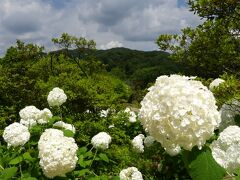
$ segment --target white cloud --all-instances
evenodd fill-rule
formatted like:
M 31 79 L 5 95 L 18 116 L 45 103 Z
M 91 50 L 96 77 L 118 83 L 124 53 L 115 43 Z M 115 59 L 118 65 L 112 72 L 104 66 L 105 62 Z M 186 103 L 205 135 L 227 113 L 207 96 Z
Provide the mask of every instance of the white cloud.
M 121 42 L 125 47 L 129 47 L 135 49 L 147 50 L 156 49 L 154 41 L 161 33 L 179 33 L 181 28 L 188 26 L 197 26 L 200 22 L 199 18 L 194 15 L 185 7 L 178 7 L 177 0 L 153 0 L 149 1 L 143 0 L 100 0 L 70 0 L 66 1 L 60 0 L 20 0 L 1 0 L 0 3 L 0 48 L 4 51 L 18 39 L 28 42 L 40 44 L 45 46 L 47 50 L 53 49 L 53 44 L 50 40 L 54 37 L 59 37 L 64 31 L 71 35 L 84 36 L 89 39 L 94 39 L 97 43 L 98 47 L 103 47 L 107 48 L 107 43 L 114 39 L 117 42 Z M 120 44 L 112 43 L 113 47 Z
M 118 41 L 111 41 L 107 43 L 108 44 L 102 45 L 100 47 L 100 49 L 105 50 L 114 48 L 119 47 L 123 47 L 123 44 Z

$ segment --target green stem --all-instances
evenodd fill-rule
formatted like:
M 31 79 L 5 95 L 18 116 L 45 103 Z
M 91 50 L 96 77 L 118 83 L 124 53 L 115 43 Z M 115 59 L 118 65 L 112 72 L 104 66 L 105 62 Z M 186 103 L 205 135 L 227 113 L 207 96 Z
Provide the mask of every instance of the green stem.
M 5 169 L 0 165 L 0 167 L 3 171 Z
M 21 180 L 23 177 L 21 165 L 20 163 L 19 165 L 20 172 L 21 176 Z
M 89 167 L 91 168 L 92 165 L 94 160 L 95 160 L 98 150 L 97 148 L 96 151 L 94 155 L 93 160 L 92 159 L 91 163 Z

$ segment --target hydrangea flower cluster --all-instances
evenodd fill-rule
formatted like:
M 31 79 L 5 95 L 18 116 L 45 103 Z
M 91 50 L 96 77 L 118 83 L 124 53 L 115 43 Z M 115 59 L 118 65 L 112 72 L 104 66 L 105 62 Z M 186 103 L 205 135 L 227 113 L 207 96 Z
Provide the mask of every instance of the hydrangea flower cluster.
M 37 121 L 37 123 L 42 124 L 46 124 L 48 121 L 48 119 L 52 118 L 53 114 L 51 112 L 48 108 L 43 108 L 45 109 L 41 110 L 40 117 Z
M 53 90 L 49 92 L 47 99 L 48 103 L 50 107 L 59 106 L 61 106 L 65 101 L 66 103 L 67 97 L 63 90 L 57 87 L 56 87 L 54 88 L 53 89 Z
M 14 147 L 18 146 L 23 145 L 30 139 L 30 135 L 29 131 L 27 127 L 19 123 L 16 122 L 11 124 L 4 129 L 3 135 L 3 139 L 8 143 L 8 147 L 12 146 Z
M 20 122 L 22 124 L 28 127 L 31 127 L 37 124 L 37 119 L 41 118 L 40 117 L 40 115 L 41 111 L 37 108 L 34 106 L 26 106 L 26 107 L 21 110 L 20 110 L 19 114 L 21 119 Z
M 20 122 L 22 124 L 28 127 L 31 127 L 37 124 L 37 123 L 42 124 L 43 124 L 47 123 L 48 119 L 52 117 L 53 116 L 50 110 L 46 108 L 44 110 L 40 110 L 34 106 L 26 106 L 26 107 L 21 110 L 20 110 L 19 114 L 21 119 Z
M 38 145 L 40 162 L 39 162 L 45 176 L 49 178 L 53 178 L 57 176 L 63 176 L 67 173 L 75 169 L 76 164 L 78 159 L 77 156 L 77 151 L 78 147 L 73 138 L 67 137 L 64 136 L 62 131 L 61 130 L 53 129 L 46 129 L 41 136 Z
M 127 108 L 123 111 L 128 114 L 129 114 L 129 122 L 133 123 L 137 121 L 136 117 L 137 119 L 137 117 L 134 111 L 132 111 L 128 108 Z
M 217 110 L 216 102 L 212 92 L 199 81 L 193 80 L 195 77 L 191 77 L 176 75 L 172 75 L 170 76 L 161 76 L 157 78 L 155 85 L 154 85 L 148 89 L 149 91 L 141 102 L 140 117 L 141 122 L 146 131 L 157 141 L 161 143 L 161 144 L 170 155 L 175 155 L 180 152 L 180 147 L 190 151 L 196 144 L 200 150 L 207 140 L 211 137 L 221 121 L 220 114 Z
M 68 130 L 72 131 L 74 134 L 75 132 L 76 131 L 74 126 L 71 124 L 66 123 L 62 121 L 59 121 L 53 124 L 54 127 L 58 127 Z
M 215 79 L 210 83 L 209 88 L 211 90 L 212 90 L 216 87 L 218 87 L 221 83 L 225 82 L 225 80 L 218 78 L 216 79 Z
M 143 141 L 145 137 L 143 134 L 140 134 L 135 137 L 134 138 L 132 141 L 133 148 L 137 151 L 137 152 L 142 153 L 144 152 L 144 148 Z
M 224 104 L 221 108 L 220 110 L 221 116 L 222 121 L 221 122 L 219 126 L 219 130 L 222 131 L 226 128 L 231 125 L 235 125 L 235 123 L 234 119 L 236 115 L 240 114 L 240 102 L 236 100 L 233 100 L 232 102 L 228 104 Z
M 213 157 L 219 165 L 226 169 L 229 173 L 233 173 L 235 171 L 240 168 L 240 127 L 236 126 L 229 126 L 222 132 L 220 134 L 217 140 L 212 142 L 211 146 L 209 147 L 211 148 Z
M 127 169 L 123 169 L 120 173 L 119 175 L 120 179 L 121 180 L 143 180 L 143 178 L 141 172 L 139 171 L 138 170 L 136 167 L 128 167 Z
M 110 143 L 111 143 L 111 136 L 109 135 L 105 132 L 101 132 L 99 133 L 93 137 L 92 136 L 91 143 L 96 149 L 100 149 L 104 150 L 108 148 Z

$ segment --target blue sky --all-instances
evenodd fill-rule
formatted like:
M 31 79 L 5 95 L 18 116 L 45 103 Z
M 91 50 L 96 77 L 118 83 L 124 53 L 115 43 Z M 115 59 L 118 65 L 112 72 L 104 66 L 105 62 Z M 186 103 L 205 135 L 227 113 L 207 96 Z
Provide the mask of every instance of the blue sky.
M 20 0 L 0 0 L 0 54 L 3 54 L 8 47 L 15 44 L 17 38 L 27 42 L 34 43 L 45 46 L 47 51 L 56 49 L 51 41 L 52 37 L 58 37 L 64 32 L 80 37 L 83 36 L 89 39 L 95 39 L 98 49 L 107 49 L 121 46 L 134 49 L 145 50 L 156 50 L 157 46 L 154 42 L 157 37 L 161 34 L 168 33 L 180 33 L 180 29 L 189 26 L 194 27 L 201 23 L 200 19 L 188 10 L 185 0 L 109 0 Z

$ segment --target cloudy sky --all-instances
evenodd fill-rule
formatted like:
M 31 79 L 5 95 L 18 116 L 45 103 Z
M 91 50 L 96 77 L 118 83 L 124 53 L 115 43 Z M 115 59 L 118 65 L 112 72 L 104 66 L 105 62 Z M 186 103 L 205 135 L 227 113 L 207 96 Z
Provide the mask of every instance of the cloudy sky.
M 0 0 L 0 54 L 3 54 L 6 49 L 11 45 L 15 44 L 17 38 L 26 42 L 35 43 L 42 45 L 48 50 L 54 49 L 54 44 L 50 41 L 54 37 L 58 37 L 64 32 L 80 37 L 83 36 L 89 39 L 95 39 L 98 49 L 106 49 L 120 46 L 142 50 L 156 50 L 157 48 L 154 42 L 159 35 L 165 33 L 179 33 L 181 28 L 188 26 L 194 27 L 200 23 L 200 19 L 187 10 L 188 8 L 184 0 Z

